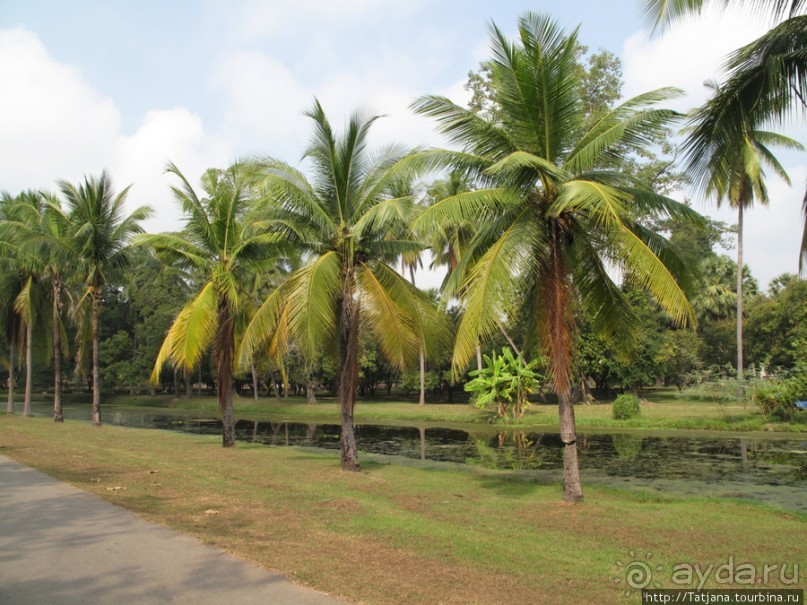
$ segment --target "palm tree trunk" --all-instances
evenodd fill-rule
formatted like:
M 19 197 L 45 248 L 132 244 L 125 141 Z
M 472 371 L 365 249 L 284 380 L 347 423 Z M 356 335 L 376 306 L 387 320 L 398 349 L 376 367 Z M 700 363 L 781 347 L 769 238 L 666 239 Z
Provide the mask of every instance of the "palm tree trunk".
M 477 370 L 482 370 L 483 366 L 481 347 L 478 342 L 475 348 L 477 365 Z
M 100 286 L 93 289 L 92 298 L 91 324 L 92 334 L 92 413 L 91 420 L 92 426 L 98 427 L 102 426 L 100 403 L 101 388 L 99 358 L 100 334 L 100 328 L 99 324 L 100 316 L 101 297 Z
M 419 354 L 420 370 L 420 392 L 419 405 L 424 407 L 425 403 L 425 354 L 422 347 Z
M 179 368 L 175 365 L 173 369 L 173 379 L 174 399 L 178 400 L 180 396 L 180 389 L 178 371 L 179 373 Z
M 258 381 L 257 372 L 254 363 L 251 366 L 251 371 L 253 391 L 253 399 L 257 401 L 258 399 Z
M 570 395 L 571 387 L 571 348 L 573 341 L 572 327 L 573 317 L 570 310 L 569 288 L 572 287 L 567 278 L 566 264 L 561 251 L 563 235 L 558 228 L 553 234 L 551 257 L 543 272 L 543 282 L 547 292 L 546 303 L 547 308 L 549 364 L 554 384 L 559 400 L 559 415 L 561 439 L 564 445 L 563 462 L 564 501 L 582 501 L 583 495 L 579 471 L 574 410 Z
M 32 352 L 33 324 L 32 318 L 29 315 L 26 328 L 26 378 L 24 398 L 24 404 L 23 415 L 29 417 L 33 416 L 31 408 L 32 374 Z
M 15 361 L 14 357 L 16 341 L 16 322 L 12 319 L 11 329 L 9 336 L 9 366 L 8 393 L 6 414 L 15 414 L 14 403 L 14 369 Z
M 184 371 L 185 393 L 185 398 L 189 400 L 192 396 L 192 389 L 191 370 L 186 367 Z
M 564 469 L 563 473 L 564 493 L 564 501 L 579 501 L 583 500 L 583 495 L 579 471 L 578 455 L 576 441 L 576 431 L 573 405 L 568 390 L 559 394 L 559 410 L 561 437 L 564 444 L 563 459 Z
M 743 204 L 739 202 L 738 207 L 737 257 L 737 325 L 736 329 L 737 341 L 737 377 L 740 382 L 744 379 L 743 356 Z
M 62 285 L 60 277 L 54 277 L 53 284 L 52 334 L 53 343 L 54 377 L 54 422 L 63 422 L 62 395 L 61 358 L 61 321 L 60 323 L 62 303 L 61 301 Z
M 217 386 L 218 403 L 222 414 L 223 424 L 223 447 L 227 448 L 235 446 L 235 436 L 233 412 L 232 387 L 234 340 L 234 319 L 231 314 L 229 306 L 226 300 L 219 300 L 217 338 L 216 340 Z
M 339 379 L 338 392 L 341 408 L 341 468 L 346 471 L 356 471 L 360 470 L 354 431 L 353 418 L 358 382 L 358 333 L 359 309 L 353 298 L 352 277 L 352 269 L 348 269 L 346 273 L 341 302 L 340 335 L 340 357 L 341 369 Z
M 307 402 L 310 404 L 316 404 L 317 402 L 314 381 L 309 377 L 306 383 L 306 392 Z

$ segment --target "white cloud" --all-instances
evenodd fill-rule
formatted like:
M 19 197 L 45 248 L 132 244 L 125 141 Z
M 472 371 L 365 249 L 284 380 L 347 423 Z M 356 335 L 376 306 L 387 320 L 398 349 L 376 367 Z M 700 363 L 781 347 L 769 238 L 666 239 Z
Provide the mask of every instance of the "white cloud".
M 94 90 L 84 82 L 79 69 L 55 62 L 36 35 L 26 29 L 20 27 L 10 30 L 0 30 L 0 155 L 4 158 L 0 165 L 0 186 L 13 192 L 26 188 L 50 187 L 56 178 L 75 180 L 88 171 L 101 171 L 114 147 L 114 140 L 120 125 L 120 113 L 112 100 Z
M 127 202 L 130 209 L 143 204 L 152 205 L 156 215 L 146 226 L 153 230 L 177 229 L 178 217 L 163 169 L 166 160 L 173 160 L 194 183 L 205 168 L 227 162 L 229 147 L 220 141 L 213 141 L 205 134 L 201 119 L 184 108 L 149 111 L 133 135 L 122 134 L 120 112 L 113 100 L 88 85 L 77 68 L 60 63 L 51 57 L 37 35 L 20 27 L 10 30 L 0 30 L 0 130 L 0 157 L 0 185 L 13 194 L 28 188 L 54 189 L 57 178 L 77 183 L 85 175 L 96 175 L 108 168 L 117 189 L 133 183 Z
M 213 67 L 209 80 L 210 86 L 225 95 L 227 107 L 223 129 L 227 137 L 238 142 L 237 147 L 240 153 L 260 152 L 287 157 L 287 152 L 299 154 L 307 137 L 307 124 L 302 112 L 311 105 L 312 96 L 286 67 L 279 61 L 262 52 L 254 51 L 239 51 L 223 55 Z
M 201 118 L 182 107 L 169 110 L 153 110 L 147 113 L 141 124 L 132 136 L 118 135 L 115 146 L 116 152 L 111 165 L 111 171 L 120 187 L 133 183 L 129 196 L 133 203 L 150 205 L 155 211 L 154 217 L 145 224 L 148 231 L 163 231 L 176 229 L 180 223 L 181 210 L 170 194 L 170 184 L 176 184 L 176 178 L 164 173 L 165 164 L 170 161 L 176 165 L 195 187 L 204 170 L 210 167 L 226 165 L 230 160 L 226 145 L 211 140 L 205 134 Z
M 722 67 L 728 54 L 767 31 L 768 24 L 753 18 L 748 10 L 707 8 L 702 15 L 689 17 L 678 22 L 663 35 L 652 38 L 647 30 L 641 30 L 626 38 L 622 52 L 624 83 L 623 93 L 628 98 L 653 89 L 670 86 L 681 88 L 686 92 L 686 97 L 676 102 L 675 109 L 686 110 L 699 105 L 708 98 L 709 92 L 702 83 L 709 79 L 721 80 Z

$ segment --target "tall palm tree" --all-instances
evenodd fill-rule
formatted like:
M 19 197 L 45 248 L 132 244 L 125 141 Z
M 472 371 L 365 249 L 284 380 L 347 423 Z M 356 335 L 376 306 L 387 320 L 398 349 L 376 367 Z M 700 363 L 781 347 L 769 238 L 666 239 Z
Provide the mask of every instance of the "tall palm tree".
M 177 266 L 202 276 L 203 281 L 199 291 L 178 314 L 163 343 L 154 366 L 152 381 L 157 382 L 164 363 L 168 360 L 188 371 L 197 366 L 203 353 L 211 346 L 216 368 L 216 381 L 218 400 L 223 420 L 223 447 L 233 447 L 235 443 L 235 429 L 233 415 L 233 378 L 237 328 L 256 272 L 270 270 L 276 263 L 279 237 L 259 231 L 247 216 L 252 200 L 248 183 L 236 165 L 226 170 L 209 169 L 202 177 L 203 197 L 196 193 L 186 178 L 174 164 L 169 164 L 166 171 L 179 179 L 181 185 L 172 187 L 175 199 L 180 203 L 186 216 L 186 227 L 181 233 L 145 235 L 138 238 L 138 244 L 152 246 L 159 256 Z
M 25 191 L 8 201 L 0 223 L 0 237 L 5 247 L 13 256 L 17 274 L 20 279 L 19 288 L 11 290 L 16 292 L 12 307 L 19 317 L 19 326 L 24 332 L 26 376 L 25 382 L 23 416 L 31 416 L 33 353 L 34 331 L 44 329 L 46 322 L 42 322 L 45 301 L 44 282 L 46 261 L 38 235 L 46 203 L 45 198 L 41 193 L 34 191 Z
M 410 196 L 396 197 L 392 192 L 399 182 L 411 182 L 422 161 L 396 147 L 387 148 L 377 157 L 367 153 L 367 135 L 377 116 L 352 115 L 342 136 L 335 134 L 318 100 L 313 107 L 306 115 L 314 122 L 314 136 L 304 156 L 313 164 L 311 178 L 282 161 L 265 157 L 255 161 L 256 182 L 267 195 L 265 218 L 266 228 L 307 253 L 307 265 L 292 273 L 262 304 L 246 331 L 241 352 L 242 361 L 249 362 L 260 344 L 269 341 L 270 347 L 281 347 L 293 339 L 305 355 L 337 348 L 339 359 L 338 395 L 341 408 L 341 466 L 352 471 L 360 469 L 353 427 L 353 417 L 358 380 L 359 330 L 362 325 L 377 337 L 383 355 L 399 368 L 418 358 L 421 347 L 428 356 L 447 329 L 430 300 L 392 268 L 402 255 L 422 249 L 421 244 L 407 237 L 391 238 L 389 234 L 405 233 L 413 202 Z
M 767 14 L 779 22 L 758 39 L 732 53 L 726 60 L 727 77 L 715 94 L 701 110 L 693 123 L 684 145 L 687 171 L 694 176 L 696 184 L 705 187 L 716 175 L 723 181 L 729 181 L 734 164 L 731 158 L 748 133 L 756 131 L 764 124 L 771 122 L 781 124 L 789 118 L 807 112 L 807 14 L 807 0 L 723 0 L 722 5 L 744 5 L 758 13 Z M 645 15 L 659 30 L 682 16 L 701 11 L 709 0 L 644 0 Z M 799 258 L 801 271 L 807 270 L 807 202 L 804 206 L 805 225 Z
M 48 194 L 37 193 L 29 195 L 18 203 L 14 217 L 0 221 L 0 231 L 8 231 L 20 244 L 20 254 L 35 260 L 41 285 L 50 284 L 51 315 L 49 323 L 51 328 L 54 370 L 54 422 L 63 422 L 61 365 L 63 342 L 63 311 L 65 287 L 65 280 L 70 271 L 74 258 L 74 252 L 70 221 L 63 212 L 58 198 Z M 31 317 L 34 309 L 32 292 L 29 287 L 27 293 L 20 299 L 19 310 Z M 39 292 L 40 298 L 44 300 L 44 293 Z M 34 286 L 31 279 L 28 286 Z
M 129 265 L 132 236 L 142 232 L 140 222 L 150 216 L 152 210 L 144 205 L 126 215 L 124 206 L 129 186 L 116 195 L 110 177 L 103 171 L 100 178 L 86 177 L 80 185 L 76 186 L 66 181 L 59 181 L 59 187 L 64 198 L 65 210 L 70 219 L 72 232 L 75 239 L 76 260 L 78 267 L 78 273 L 85 289 L 82 299 L 90 303 L 92 343 L 92 426 L 102 426 L 100 404 L 101 389 L 99 359 L 101 302 L 103 289 L 109 280 L 120 274 Z
M 614 268 L 648 290 L 678 325 L 693 324 L 694 314 L 676 277 L 684 269 L 665 239 L 645 227 L 639 219 L 654 214 L 698 219 L 698 215 L 681 204 L 643 189 L 638 182 L 621 172 L 608 169 L 614 159 L 648 144 L 677 114 L 651 107 L 675 93 L 667 89 L 643 94 L 604 114 L 587 132 L 580 129 L 586 114 L 579 92 L 580 77 L 575 58 L 577 33 L 566 34 L 549 17 L 528 13 L 518 21 L 518 39 L 511 43 L 495 25 L 491 25 L 492 85 L 499 112 L 489 120 L 442 97 L 423 97 L 414 104 L 415 111 L 436 118 L 441 131 L 466 149 L 461 152 L 443 151 L 445 158 L 473 175 L 484 187 L 444 199 L 424 211 L 414 228 L 435 229 L 472 220 L 479 227 L 469 250 L 459 262 L 465 264 L 461 294 L 463 316 L 457 331 L 453 362 L 455 370 L 462 370 L 474 353 L 476 342 L 489 340 L 500 324 L 520 314 L 528 325 L 524 346 L 528 353 L 546 353 L 549 374 L 558 397 L 562 439 L 564 443 L 564 498 L 575 502 L 583 497 L 578 467 L 574 413 L 570 397 L 576 308 L 587 310 L 596 328 L 607 337 L 625 342 L 632 332 L 630 306 L 612 276 Z
M 777 133 L 748 128 L 728 149 L 715 150 L 718 156 L 707 164 L 715 170 L 707 177 L 706 192 L 717 197 L 718 206 L 725 200 L 738 211 L 737 240 L 737 265 L 736 288 L 737 320 L 736 332 L 737 344 L 737 363 L 736 367 L 738 380 L 744 380 L 743 354 L 743 226 L 744 211 L 755 203 L 767 205 L 769 201 L 763 168 L 765 164 L 772 169 L 790 186 L 790 180 L 786 172 L 768 147 L 774 145 L 786 148 L 802 150 L 803 146 L 795 140 Z M 690 123 L 693 130 L 705 121 L 709 121 L 711 109 L 708 102 L 705 107 L 693 113 Z M 706 83 L 718 97 L 721 93 L 721 88 L 714 80 Z
M 16 357 L 20 346 L 21 332 L 21 318 L 15 309 L 15 303 L 26 282 L 26 276 L 21 266 L 14 238 L 13 230 L 9 230 L 0 237 L 0 309 L 6 341 L 8 345 L 8 388 L 6 414 L 15 414 L 14 396 Z M 0 226 L 16 219 L 16 199 L 5 191 L 0 199 Z

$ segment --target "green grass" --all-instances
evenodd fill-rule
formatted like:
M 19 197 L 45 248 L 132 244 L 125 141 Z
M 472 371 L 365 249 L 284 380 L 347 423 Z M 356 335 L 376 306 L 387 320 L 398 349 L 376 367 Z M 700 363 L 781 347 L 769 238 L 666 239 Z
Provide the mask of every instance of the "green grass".
M 652 553 L 653 563 L 665 567 L 656 577 L 663 586 L 671 586 L 671 566 L 684 561 L 704 567 L 725 563 L 729 557 L 759 565 L 786 562 L 807 570 L 807 518 L 747 503 L 667 496 L 586 486 L 586 501 L 576 506 L 562 503 L 560 485 L 546 485 L 491 471 L 429 469 L 364 461 L 362 473 L 341 473 L 336 454 L 241 444 L 233 450 L 220 448 L 220 438 L 113 427 L 94 429 L 81 421 L 55 425 L 46 418 L 0 417 L 0 452 L 129 509 L 146 518 L 190 534 L 320 590 L 365 603 L 638 603 L 638 597 L 624 598 L 624 571 L 616 561 L 631 562 L 630 553 Z

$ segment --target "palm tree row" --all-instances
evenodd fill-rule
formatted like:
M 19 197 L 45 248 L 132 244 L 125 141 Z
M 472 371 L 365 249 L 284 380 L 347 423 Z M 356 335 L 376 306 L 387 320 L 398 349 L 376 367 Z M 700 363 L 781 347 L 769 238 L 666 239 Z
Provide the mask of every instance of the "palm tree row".
M 0 260 L 4 284 L 1 306 L 9 345 L 9 392 L 7 412 L 14 413 L 14 380 L 13 375 L 15 350 L 24 331 L 26 370 L 24 414 L 31 415 L 31 372 L 34 329 L 51 329 L 50 351 L 53 356 L 54 376 L 54 421 L 62 422 L 62 358 L 67 345 L 63 338 L 65 314 L 64 304 L 67 285 L 76 286 L 72 316 L 85 324 L 89 305 L 91 344 L 92 425 L 101 426 L 100 398 L 101 392 L 99 358 L 101 298 L 104 285 L 118 278 L 129 263 L 131 250 L 130 241 L 132 235 L 141 232 L 140 221 L 148 217 L 151 211 L 144 206 L 125 216 L 124 205 L 128 188 L 116 195 L 109 177 L 104 172 L 99 179 L 87 178 L 78 187 L 61 180 L 59 186 L 63 201 L 56 196 L 40 192 L 24 192 L 15 198 L 5 195 L 0 206 Z M 48 298 L 51 306 L 49 315 L 44 309 Z
M 1 308 L 11 349 L 33 322 L 32 296 L 22 294 L 28 272 L 52 283 L 54 351 L 60 350 L 56 325 L 62 314 L 61 291 L 65 281 L 82 283 L 81 301 L 91 306 L 93 423 L 100 424 L 100 378 L 98 374 L 98 330 L 102 288 L 128 262 L 132 245 L 143 246 L 202 285 L 172 324 L 154 364 L 153 381 L 167 361 L 189 374 L 206 350 L 212 349 L 225 448 L 234 445 L 232 374 L 267 358 L 279 360 L 292 345 L 309 359 L 328 354 L 339 360 L 337 389 L 341 412 L 341 466 L 346 470 L 360 469 L 353 426 L 357 390 L 360 332 L 370 332 L 391 365 L 400 368 L 429 359 L 451 336 L 443 308 L 454 300 L 463 313 L 454 339 L 453 368 L 458 375 L 498 331 L 515 347 L 504 327 L 519 317 L 527 328 L 520 352 L 527 359 L 543 357 L 558 400 L 564 455 L 564 498 L 582 500 L 571 389 L 572 360 L 578 313 L 583 312 L 596 330 L 631 355 L 634 319 L 620 281 L 646 290 L 677 326 L 693 326 L 694 314 L 685 293 L 692 276 L 672 245 L 648 226 L 654 219 L 673 218 L 698 224 L 702 219 L 685 205 L 657 193 L 619 168 L 621 161 L 645 150 L 682 115 L 658 106 L 679 92 L 667 88 L 642 94 L 591 119 L 581 98 L 577 32 L 567 33 L 545 16 L 528 13 L 520 19 L 515 41 L 491 25 L 490 87 L 496 112 L 477 113 L 437 96 L 422 97 L 412 105 L 416 112 L 436 119 L 440 131 L 459 146 L 459 150 L 384 148 L 379 154 L 368 151 L 368 135 L 379 116 L 355 113 L 337 133 L 317 100 L 307 113 L 314 130 L 303 159 L 311 165 L 308 174 L 277 158 L 254 156 L 226 169 L 205 172 L 200 195 L 173 163 L 166 169 L 180 182 L 172 190 L 186 216 L 181 233 L 135 236 L 148 212 L 144 207 L 124 218 L 122 206 L 127 190 L 114 197 L 106 175 L 77 187 L 59 183 L 65 206 L 48 197 L 26 221 L 3 215 L 4 277 L 21 292 Z M 393 268 L 400 263 L 413 268 L 426 247 L 449 269 L 438 305 Z M 742 178 L 714 181 L 714 191 L 743 206 L 748 199 L 735 190 L 749 187 L 760 195 L 759 172 L 748 160 L 728 171 Z M 765 145 L 783 143 L 783 138 L 758 132 L 752 156 L 782 172 Z M 415 185 L 439 169 L 449 177 L 430 189 L 431 206 L 422 209 Z M 24 200 L 2 206 L 16 214 Z M 260 279 L 266 296 L 255 305 Z

